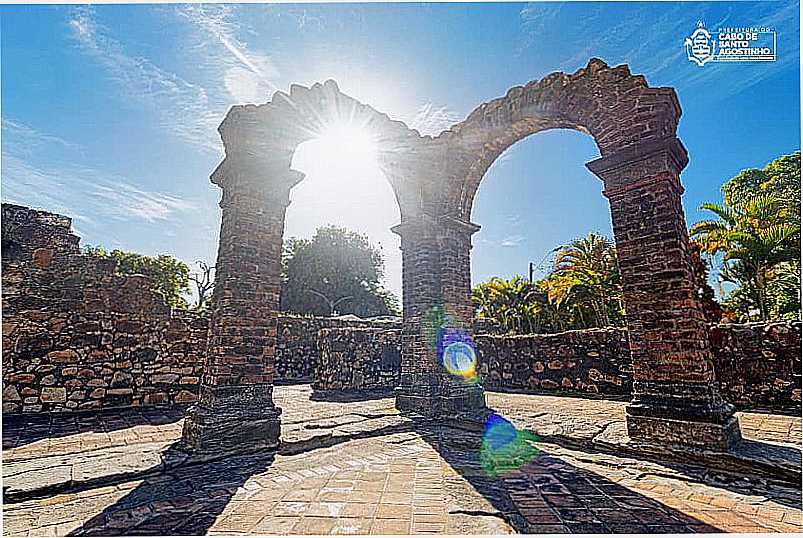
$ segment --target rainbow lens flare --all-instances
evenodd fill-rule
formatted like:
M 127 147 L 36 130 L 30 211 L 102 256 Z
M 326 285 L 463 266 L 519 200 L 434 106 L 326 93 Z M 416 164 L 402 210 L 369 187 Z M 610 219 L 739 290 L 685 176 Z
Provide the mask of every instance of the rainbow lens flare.
M 456 342 L 444 348 L 443 363 L 447 371 L 452 374 L 463 378 L 469 380 L 476 378 L 476 355 L 473 348 L 470 345 L 463 342 Z
M 437 359 L 449 373 L 458 377 L 467 382 L 477 382 L 477 360 L 474 342 L 467 332 L 455 326 L 451 317 L 442 306 L 437 306 L 428 310 L 423 319 L 425 332 L 430 345 L 437 355 Z
M 441 362 L 446 370 L 451 374 L 459 377 L 466 381 L 473 382 L 477 381 L 477 361 L 475 348 L 472 338 L 466 333 L 458 329 L 451 328 L 447 328 L 442 331 L 442 336 L 439 343 L 439 354 L 441 358 Z
M 494 478 L 507 471 L 518 469 L 535 459 L 540 451 L 530 443 L 538 440 L 537 436 L 531 432 L 524 430 L 518 430 L 511 422 L 496 414 L 491 414 L 486 421 L 480 452 L 480 463 L 487 475 Z

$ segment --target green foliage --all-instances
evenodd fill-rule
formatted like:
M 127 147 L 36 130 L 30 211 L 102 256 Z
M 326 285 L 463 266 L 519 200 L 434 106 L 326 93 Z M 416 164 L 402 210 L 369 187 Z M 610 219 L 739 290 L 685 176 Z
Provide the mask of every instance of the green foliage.
M 563 246 L 558 251 L 552 272 L 545 278 L 537 282 L 531 283 L 517 276 L 510 279 L 493 278 L 475 287 L 471 293 L 479 318 L 491 320 L 509 333 L 530 334 L 623 324 L 623 313 L 616 255 L 614 245 L 605 238 L 592 233 L 586 237 Z
M 696 223 L 690 230 L 691 236 L 702 245 L 704 251 L 712 262 L 717 254 L 723 256 L 718 275 L 722 281 L 734 283 L 737 287 L 726 299 L 725 303 L 739 321 L 800 318 L 800 151 L 777 159 L 761 170 L 745 170 L 725 183 L 722 188 L 724 204 L 706 203 L 700 206 L 716 217 Z
M 312 240 L 292 238 L 285 242 L 282 259 L 283 284 L 281 302 L 282 310 L 299 313 L 328 316 L 336 312 L 343 314 L 353 314 L 364 317 L 398 314 L 397 300 L 393 294 L 380 286 L 379 282 L 383 275 L 383 261 L 381 252 L 370 244 L 365 236 L 334 226 L 318 228 Z
M 571 328 L 603 327 L 623 324 L 623 312 L 620 281 L 615 247 L 611 241 L 604 237 L 590 232 L 585 238 L 577 240 L 561 248 L 556 255 L 553 272 L 547 277 L 545 283 L 549 299 L 558 305 L 567 305 L 569 312 L 569 324 Z
M 550 332 L 554 328 L 552 306 L 547 299 L 546 292 L 537 284 L 531 283 L 518 276 L 508 280 L 496 277 L 475 287 L 472 291 L 472 299 L 477 311 L 478 318 L 489 320 L 498 325 L 507 332 L 519 334 L 530 334 L 544 332 Z
M 155 288 L 164 298 L 166 303 L 173 308 L 185 308 L 189 305 L 183 295 L 189 293 L 189 268 L 185 263 L 169 255 L 161 255 L 154 257 L 128 252 L 116 249 L 109 252 L 101 247 L 91 246 L 86 246 L 83 251 L 85 255 L 117 260 L 117 272 L 124 275 L 141 274 L 151 277 L 155 284 Z

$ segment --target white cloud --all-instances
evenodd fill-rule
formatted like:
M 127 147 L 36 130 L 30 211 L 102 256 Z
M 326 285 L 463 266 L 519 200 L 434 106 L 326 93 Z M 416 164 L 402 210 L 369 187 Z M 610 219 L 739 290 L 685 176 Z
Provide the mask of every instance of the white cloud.
M 172 194 L 143 189 L 127 178 L 89 167 L 49 160 L 47 164 L 32 164 L 37 156 L 49 156 L 48 145 L 58 138 L 13 121 L 3 121 L 2 170 L 2 197 L 4 201 L 37 207 L 47 210 L 65 214 L 79 220 L 89 228 L 101 228 L 97 222 L 109 219 L 146 223 L 165 222 L 178 218 L 181 214 L 195 209 L 195 204 Z M 62 140 L 64 144 L 72 145 Z
M 203 52 L 204 61 L 212 65 L 216 72 L 224 73 L 223 78 L 224 86 L 230 97 L 239 103 L 260 103 L 268 101 L 271 94 L 278 89 L 274 81 L 278 78 L 279 73 L 270 56 L 250 50 L 248 44 L 238 39 L 237 34 L 241 29 L 235 19 L 235 6 L 225 5 L 194 4 L 179 7 L 176 12 L 195 27 L 199 34 L 196 47 Z
M 464 119 L 445 106 L 437 106 L 432 103 L 427 103 L 418 108 L 414 116 L 406 122 L 409 127 L 416 130 L 423 135 L 437 135 Z
M 225 111 L 213 109 L 205 89 L 157 66 L 148 59 L 128 54 L 123 44 L 110 35 L 107 29 L 96 21 L 94 11 L 90 6 L 74 9 L 68 22 L 72 30 L 72 36 L 84 52 L 103 66 L 113 81 L 118 84 L 123 94 L 127 99 L 139 101 L 153 108 L 160 117 L 162 128 L 173 133 L 181 139 L 205 151 L 218 152 L 222 149 L 216 131 Z
M 516 235 L 512 235 L 505 238 L 500 242 L 500 246 L 508 248 L 513 247 L 518 247 L 526 238 L 522 235 L 518 234 Z

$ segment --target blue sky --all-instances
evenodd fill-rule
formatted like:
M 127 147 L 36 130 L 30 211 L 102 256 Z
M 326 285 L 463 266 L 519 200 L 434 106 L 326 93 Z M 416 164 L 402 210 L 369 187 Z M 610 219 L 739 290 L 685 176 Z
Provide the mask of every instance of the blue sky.
M 800 148 L 799 3 L 786 1 L 758 2 L 599 2 L 467 4 L 184 5 L 4 6 L 2 13 L 2 199 L 71 215 L 83 243 L 153 254 L 169 253 L 191 263 L 199 259 L 214 262 L 219 223 L 219 191 L 207 178 L 223 155 L 216 128 L 231 104 L 267 101 L 274 90 L 334 78 L 341 90 L 426 134 L 435 134 L 466 117 L 478 104 L 505 94 L 506 89 L 560 70 L 572 73 L 596 56 L 613 65 L 628 63 L 634 73 L 643 73 L 652 86 L 674 86 L 684 110 L 678 132 L 692 159 L 683 176 L 687 221 L 700 219 L 699 203 L 720 198 L 719 184 L 745 168 L 756 167 Z M 554 131 L 535 135 L 515 145 L 493 165 L 480 188 L 471 219 L 484 227 L 475 237 L 472 264 L 474 282 L 496 275 L 526 274 L 528 261 L 539 262 L 554 246 L 594 231 L 610 235 L 610 213 L 599 182 L 583 165 L 599 155 L 593 140 L 577 131 Z M 370 162 L 350 166 L 328 164 L 314 141 L 300 147 L 293 164 L 308 176 L 293 192 L 285 236 L 310 236 L 316 227 L 332 222 L 360 230 L 382 246 L 387 262 L 387 287 L 399 293 L 401 268 L 397 239 L 386 229 L 399 221 L 392 192 Z M 682 44 L 700 19 L 708 26 L 769 26 L 777 31 L 778 60 L 773 63 L 718 63 L 699 67 L 688 61 Z

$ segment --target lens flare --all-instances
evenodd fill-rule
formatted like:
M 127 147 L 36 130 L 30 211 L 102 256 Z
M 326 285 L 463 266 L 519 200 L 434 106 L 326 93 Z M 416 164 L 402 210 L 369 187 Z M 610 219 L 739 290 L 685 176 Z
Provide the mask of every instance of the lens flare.
M 443 362 L 445 368 L 450 373 L 468 380 L 476 378 L 476 356 L 473 348 L 469 345 L 463 342 L 456 342 L 446 347 L 444 351 Z
M 511 422 L 496 414 L 491 414 L 487 419 L 480 451 L 480 462 L 487 475 L 494 478 L 507 471 L 518 469 L 535 459 L 540 451 L 530 443 L 538 440 L 536 435 L 526 430 L 518 430 Z
M 474 343 L 469 333 L 455 324 L 450 316 L 442 306 L 436 306 L 427 311 L 423 319 L 425 333 L 432 350 L 436 352 L 437 359 L 449 373 L 469 383 L 474 383 L 478 381 L 476 352 Z
M 449 373 L 469 382 L 477 382 L 477 361 L 475 347 L 474 343 L 470 335 L 459 329 L 447 327 L 443 329 L 440 345 L 441 355 L 441 361 L 444 367 Z

